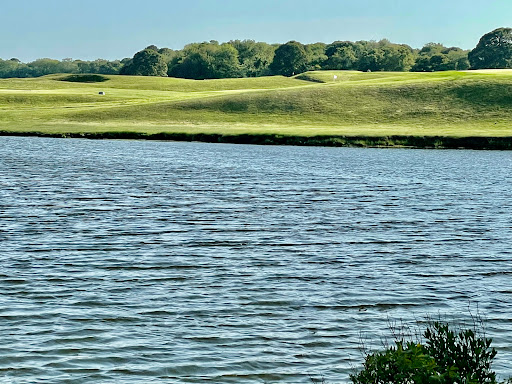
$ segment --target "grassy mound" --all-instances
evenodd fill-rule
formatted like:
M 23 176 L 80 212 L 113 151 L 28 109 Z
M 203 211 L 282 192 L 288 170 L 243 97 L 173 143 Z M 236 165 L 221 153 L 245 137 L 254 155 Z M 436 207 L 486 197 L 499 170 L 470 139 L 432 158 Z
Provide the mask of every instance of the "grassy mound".
M 512 72 L 366 73 L 351 71 L 317 71 L 304 74 L 293 78 L 271 77 L 240 79 L 206 80 L 201 81 L 167 78 L 107 76 L 108 82 L 99 83 L 62 81 L 62 75 L 52 75 L 37 79 L 14 79 L 0 80 L 0 130 L 7 132 L 38 132 L 54 134 L 133 132 L 146 135 L 158 134 L 253 135 L 282 135 L 300 138 L 333 136 L 382 138 L 387 137 L 444 137 L 448 138 L 479 137 L 491 138 L 512 136 Z M 106 96 L 98 97 L 98 91 L 106 91 Z

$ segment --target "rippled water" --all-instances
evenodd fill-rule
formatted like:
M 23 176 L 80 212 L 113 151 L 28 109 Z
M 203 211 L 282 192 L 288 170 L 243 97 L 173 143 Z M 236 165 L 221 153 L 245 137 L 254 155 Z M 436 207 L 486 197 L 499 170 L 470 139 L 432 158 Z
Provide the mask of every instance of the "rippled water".
M 401 150 L 247 146 L 158 142 L 102 141 L 1 137 L 0 142 L 0 375 L 2 383 L 303 383 L 322 375 L 331 383 L 346 382 L 351 369 L 362 361 L 359 350 L 362 334 L 369 346 L 380 346 L 380 337 L 389 335 L 388 321 L 401 320 L 408 325 L 430 314 L 465 320 L 477 309 L 487 320 L 487 330 L 499 352 L 495 370 L 502 376 L 512 375 L 512 290 L 511 286 L 512 264 L 512 152 Z

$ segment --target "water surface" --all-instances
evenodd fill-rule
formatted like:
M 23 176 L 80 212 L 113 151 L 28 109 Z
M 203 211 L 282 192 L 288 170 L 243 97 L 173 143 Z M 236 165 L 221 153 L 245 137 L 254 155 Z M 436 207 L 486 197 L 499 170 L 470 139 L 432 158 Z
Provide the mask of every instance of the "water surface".
M 347 382 L 349 373 L 362 361 L 359 346 L 378 347 L 382 336 L 389 336 L 388 322 L 401 321 L 408 326 L 430 314 L 465 321 L 478 310 L 487 320 L 487 332 L 499 351 L 495 370 L 503 377 L 511 375 L 512 305 L 511 301 L 512 245 L 512 152 L 246 146 L 194 143 L 103 141 L 0 137 L 0 378 L 6 383 L 310 383 L 309 376 L 324 376 L 330 383 Z

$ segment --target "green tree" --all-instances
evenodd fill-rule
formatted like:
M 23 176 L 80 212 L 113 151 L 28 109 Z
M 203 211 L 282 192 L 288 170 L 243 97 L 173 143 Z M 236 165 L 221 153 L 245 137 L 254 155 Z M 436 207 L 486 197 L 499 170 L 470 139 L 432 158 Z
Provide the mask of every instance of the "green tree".
M 147 50 L 152 50 L 158 52 L 159 50 L 157 46 L 155 45 L 150 45 L 144 49 Z
M 326 47 L 326 53 L 327 59 L 324 64 L 323 69 L 342 70 L 352 70 L 357 68 L 357 64 L 359 60 L 360 46 L 359 48 L 358 43 L 354 43 L 349 41 L 336 41 Z
M 210 69 L 211 78 L 233 78 L 241 76 L 238 56 L 238 52 L 231 44 L 226 43 L 215 47 L 215 48 L 210 51 L 211 58 Z
M 382 55 L 382 51 L 380 46 L 378 42 L 372 41 L 360 41 L 359 44 L 360 53 L 358 58 L 357 67 L 358 70 L 366 72 L 367 71 L 382 71 L 382 66 L 381 64 L 383 59 Z
M 418 72 L 447 71 L 445 70 L 464 70 L 469 69 L 468 52 L 470 52 L 457 47 L 452 47 L 448 48 L 439 43 L 428 43 L 419 51 L 415 62 L 411 70 Z
M 58 72 L 61 73 L 77 73 L 78 71 L 78 61 L 71 58 L 66 58 L 62 60 L 61 61 L 58 66 Z
M 241 77 L 255 77 L 265 75 L 268 73 L 268 69 L 273 60 L 276 48 L 275 47 L 263 42 L 256 42 L 253 40 L 236 40 L 228 42 L 238 51 L 238 58 Z
M 241 77 L 238 56 L 238 51 L 231 45 L 227 43 L 220 45 L 215 41 L 196 44 L 191 44 L 185 47 L 183 51 L 173 59 L 169 65 L 169 76 L 193 79 L 209 79 L 224 78 Z
M 119 74 L 122 64 L 119 60 L 114 61 L 110 61 L 102 59 L 98 59 L 93 61 L 77 61 L 78 73 L 85 74 Z
M 319 70 L 323 68 L 324 63 L 327 59 L 326 53 L 326 44 L 319 42 L 317 43 L 310 44 L 303 46 L 306 52 L 307 58 L 307 70 Z
M 304 72 L 307 68 L 307 64 L 308 58 L 304 46 L 300 43 L 295 41 L 291 41 L 279 46 L 276 51 L 274 58 L 270 66 L 271 71 L 275 74 L 279 75 L 290 76 Z
M 409 71 L 412 67 L 415 61 L 414 54 L 412 48 L 406 45 L 394 44 L 387 42 L 380 47 L 381 55 L 380 70 L 387 71 Z
M 17 60 L 1 60 L 0 58 L 0 78 L 1 78 L 15 77 L 16 71 L 23 65 Z
M 499 28 L 484 35 L 480 40 L 476 48 L 471 51 L 468 57 L 472 69 L 495 68 L 512 68 L 512 28 Z
M 431 64 L 430 57 L 426 56 L 418 56 L 411 70 L 415 72 L 431 72 L 432 70 Z
M 41 58 L 43 59 L 38 59 L 32 62 L 27 64 L 27 65 L 31 72 L 31 77 L 37 77 L 57 73 L 67 73 L 72 72 L 65 69 L 65 67 L 57 60 L 46 58 Z
M 448 60 L 451 67 L 455 70 L 468 70 L 470 67 L 468 56 L 469 51 L 458 48 L 452 48 L 447 54 Z
M 171 49 L 167 48 L 162 48 L 158 50 L 158 53 L 162 55 L 164 59 L 164 60 L 167 64 L 169 67 L 169 65 L 175 57 L 179 56 L 179 51 L 175 51 Z
M 167 76 L 167 72 L 168 68 L 163 56 L 153 49 L 144 49 L 134 55 L 133 59 L 129 62 L 121 69 L 120 74 L 125 75 L 152 76 Z
M 391 43 L 389 40 L 383 39 L 378 42 L 372 41 L 362 42 L 357 42 L 358 46 L 359 56 L 357 67 L 359 70 L 366 71 L 408 71 L 413 67 L 415 57 L 412 48 L 407 45 Z
M 448 70 L 450 66 L 448 61 L 448 57 L 447 56 L 440 53 L 438 53 L 430 57 L 429 61 L 429 65 L 433 72 L 434 71 L 444 71 Z
M 325 69 L 340 70 L 350 70 L 354 69 L 358 59 L 352 45 L 344 45 L 336 48 L 332 55 L 330 55 L 325 63 Z
M 209 61 L 206 54 L 196 51 L 180 57 L 176 57 L 169 65 L 169 76 L 190 79 L 197 79 L 197 80 L 209 78 L 210 70 L 209 66 Z

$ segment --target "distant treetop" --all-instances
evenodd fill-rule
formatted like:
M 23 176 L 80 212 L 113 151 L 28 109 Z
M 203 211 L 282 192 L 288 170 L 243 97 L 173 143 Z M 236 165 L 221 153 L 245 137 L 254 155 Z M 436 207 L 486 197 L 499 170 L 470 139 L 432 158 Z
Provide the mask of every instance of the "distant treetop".
M 476 48 L 469 53 L 469 60 L 473 69 L 494 68 L 512 68 L 512 28 L 499 28 L 484 35 L 480 40 Z
M 130 58 L 113 61 L 100 59 L 93 61 L 39 59 L 29 63 L 22 63 L 19 59 L 0 60 L 0 78 L 15 77 L 34 77 L 57 73 L 82 74 L 112 74 L 154 76 L 169 76 L 193 79 L 207 79 L 249 77 L 276 75 L 292 76 L 311 70 L 408 71 L 426 72 L 491 68 L 512 68 L 512 28 L 499 28 L 482 36 L 475 49 L 470 52 L 457 47 L 446 47 L 438 43 L 429 43 L 420 49 L 414 49 L 404 44 L 396 44 L 385 39 L 378 41 L 336 41 L 330 44 L 318 43 L 304 45 L 296 41 L 291 41 L 284 44 L 271 44 L 249 40 L 233 40 L 222 44 L 214 40 L 207 42 L 189 44 L 179 51 L 150 45 Z

